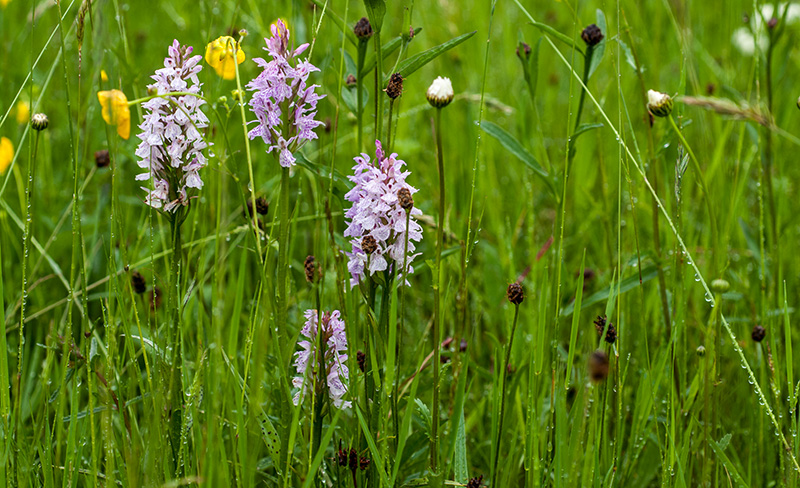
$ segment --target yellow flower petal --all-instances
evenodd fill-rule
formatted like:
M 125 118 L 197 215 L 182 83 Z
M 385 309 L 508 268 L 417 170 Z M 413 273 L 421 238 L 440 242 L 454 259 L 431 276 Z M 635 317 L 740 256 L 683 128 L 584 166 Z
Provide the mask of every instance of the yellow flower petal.
M 14 150 L 12 142 L 6 137 L 2 137 L 0 140 L 0 174 L 4 173 L 10 165 L 13 159 L 14 154 Z
M 241 64 L 245 59 L 245 54 L 241 49 L 239 44 L 230 36 L 221 36 L 207 45 L 205 55 L 205 59 L 208 64 L 215 69 L 215 72 L 224 79 L 230 80 L 235 78 L 236 68 L 236 64 Z M 236 51 L 235 56 L 236 60 L 234 65 L 234 46 Z
M 130 112 L 127 98 L 123 92 L 119 90 L 113 89 L 114 90 L 101 91 L 97 93 L 98 99 L 102 107 L 102 117 L 107 124 L 116 126 L 118 135 L 122 138 L 127 140 L 130 135 Z
M 11 0 L 0 0 L 0 7 L 4 8 L 9 4 Z
M 16 120 L 18 124 L 22 124 L 28 122 L 30 118 L 30 108 L 29 104 L 25 101 L 20 100 L 16 106 Z
M 101 70 L 101 80 L 104 82 L 108 82 L 109 80 L 107 73 L 106 74 L 105 70 Z

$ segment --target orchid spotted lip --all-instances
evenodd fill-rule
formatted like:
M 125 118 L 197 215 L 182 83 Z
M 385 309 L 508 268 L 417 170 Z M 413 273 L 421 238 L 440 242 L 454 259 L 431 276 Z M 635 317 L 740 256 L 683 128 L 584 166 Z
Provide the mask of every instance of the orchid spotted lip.
M 287 168 L 293 166 L 296 160 L 293 154 L 307 142 L 318 137 L 313 130 L 324 123 L 315 119 L 317 102 L 325 96 L 318 95 L 315 90 L 319 85 L 307 85 L 309 74 L 319 70 L 306 59 L 294 63 L 295 58 L 301 54 L 308 48 L 308 44 L 304 44 L 293 50 L 289 48 L 289 32 L 284 22 L 280 20 L 271 26 L 272 37 L 265 39 L 266 45 L 265 49 L 272 58 L 270 62 L 258 57 L 253 60 L 264 70 L 257 77 L 247 84 L 247 89 L 254 92 L 249 104 L 256 117 L 257 126 L 248 132 L 250 140 L 260 137 L 268 145 L 267 152 L 278 151 L 280 165 Z
M 140 159 L 137 165 L 147 171 L 136 176 L 136 180 L 153 180 L 153 190 L 142 187 L 148 194 L 144 202 L 154 208 L 174 212 L 180 206 L 187 206 L 190 200 L 189 189 L 201 189 L 204 185 L 198 171 L 207 166 L 207 160 L 203 152 L 210 145 L 204 141 L 200 131 L 208 126 L 208 119 L 200 108 L 205 102 L 201 97 L 201 85 L 197 76 L 202 69 L 201 56 L 191 56 L 192 47 L 181 45 L 178 40 L 174 40 L 164 61 L 164 68 L 158 69 L 152 77 L 155 82 L 147 87 L 160 95 L 168 95 L 174 92 L 191 93 L 187 95 L 179 95 L 154 98 L 143 103 L 143 107 L 148 111 L 139 127 L 143 132 L 137 135 L 141 141 L 135 153 Z
M 314 385 L 317 380 L 314 369 L 318 359 L 318 345 L 317 334 L 321 331 L 325 345 L 325 376 L 329 398 L 337 408 L 344 409 L 351 407 L 351 402 L 344 400 L 347 390 L 347 385 L 349 378 L 349 371 L 346 363 L 348 358 L 347 351 L 347 340 L 344 321 L 340 317 L 340 311 L 326 312 L 322 315 L 320 326 L 318 310 L 308 309 L 304 314 L 306 321 L 300 333 L 305 339 L 298 342 L 301 350 L 295 353 L 296 358 L 294 364 L 298 375 L 292 381 L 293 386 L 299 389 L 293 399 L 294 405 L 299 405 L 303 397 L 308 393 L 309 385 Z
M 368 154 L 362 154 L 355 158 L 354 175 L 348 178 L 356 184 L 344 197 L 354 205 L 346 211 L 345 216 L 349 221 L 343 236 L 353 238 L 351 241 L 352 251 L 346 254 L 349 258 L 348 269 L 351 274 L 351 288 L 359 284 L 366 270 L 371 274 L 391 268 L 399 271 L 401 276 L 404 263 L 408 266 L 408 274 L 413 273 L 412 260 L 420 254 L 415 252 L 415 242 L 422 240 L 422 229 L 414 217 L 423 214 L 416 206 L 410 209 L 408 236 L 408 254 L 406 258 L 406 211 L 400 205 L 397 194 L 400 189 L 408 189 L 412 195 L 418 190 L 406 183 L 406 178 L 410 175 L 410 171 L 403 171 L 406 162 L 397 159 L 397 154 L 393 153 L 387 156 L 384 152 L 380 141 L 376 141 L 376 157 L 375 164 L 371 163 Z M 377 250 L 369 256 L 362 250 L 361 245 L 363 238 L 368 235 L 374 237 L 377 242 Z M 407 279 L 403 282 L 408 285 Z

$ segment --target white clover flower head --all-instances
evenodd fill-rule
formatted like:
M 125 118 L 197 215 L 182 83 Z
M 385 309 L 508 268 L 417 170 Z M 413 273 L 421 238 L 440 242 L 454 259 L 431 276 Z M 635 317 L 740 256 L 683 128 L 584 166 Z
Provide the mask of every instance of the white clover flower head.
M 432 83 L 428 89 L 426 95 L 428 102 L 433 106 L 437 108 L 442 108 L 448 105 L 454 98 L 454 92 L 450 78 L 444 77 L 437 77 Z
M 389 269 L 397 272 L 405 285 L 409 284 L 403 275 L 413 273 L 412 261 L 420 254 L 415 252 L 415 244 L 422 239 L 422 228 L 414 218 L 423 214 L 415 205 L 406 210 L 397 193 L 404 189 L 412 196 L 417 190 L 405 182 L 411 172 L 402 170 L 406 163 L 397 159 L 396 152 L 386 156 L 380 142 L 376 140 L 376 158 L 373 164 L 366 153 L 355 158 L 354 175 L 348 178 L 356 184 L 344 197 L 353 204 L 344 215 L 349 221 L 343 236 L 351 238 L 351 252 L 345 252 L 349 259 L 348 269 L 351 274 L 351 288 L 359 284 L 366 271 L 371 274 Z M 363 249 L 364 237 L 370 237 L 370 249 Z M 372 251 L 373 239 L 376 246 Z M 408 228 L 406 228 L 407 216 L 408 211 Z M 405 265 L 407 273 L 402 272 Z M 406 234 L 408 239 L 406 250 Z
M 160 96 L 144 102 L 142 106 L 147 112 L 142 123 L 139 127 L 142 131 L 138 136 L 141 141 L 135 153 L 139 159 L 138 166 L 147 171 L 136 176 L 136 180 L 152 180 L 154 189 L 142 188 L 149 193 L 144 202 L 151 207 L 173 213 L 181 206 L 188 206 L 191 196 L 191 190 L 199 190 L 204 186 L 199 171 L 207 165 L 207 159 L 203 152 L 208 146 L 200 131 L 208 126 L 208 119 L 200 108 L 205 102 L 201 97 L 201 85 L 197 75 L 202 69 L 201 56 L 191 56 L 192 50 L 191 46 L 182 46 L 175 39 L 164 62 L 164 68 L 158 69 L 152 77 L 156 82 L 148 86 L 148 91 Z M 182 95 L 169 95 L 176 92 L 189 93 Z
M 652 115 L 660 117 L 666 117 L 671 113 L 673 106 L 673 101 L 669 95 L 653 90 L 648 90 L 648 102 L 647 107 Z
M 336 310 L 322 314 L 320 324 L 318 310 L 308 309 L 304 314 L 306 321 L 300 335 L 306 339 L 297 342 L 301 350 L 295 353 L 295 365 L 297 376 L 292 380 L 293 386 L 299 390 L 293 398 L 294 405 L 299 405 L 309 390 L 309 386 L 316 387 L 318 381 L 325 381 L 329 398 L 337 408 L 346 409 L 351 407 L 351 402 L 343 400 L 348 388 L 349 372 L 346 362 L 348 358 L 347 351 L 348 347 L 344 321 L 340 317 L 340 312 Z M 325 371 L 318 371 L 319 346 L 318 333 L 325 344 L 324 359 L 324 365 Z

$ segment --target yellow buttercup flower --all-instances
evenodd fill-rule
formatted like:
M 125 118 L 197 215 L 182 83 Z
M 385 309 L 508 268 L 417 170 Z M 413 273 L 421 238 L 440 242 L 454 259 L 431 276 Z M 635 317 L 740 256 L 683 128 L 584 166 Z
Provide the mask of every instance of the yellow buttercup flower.
M 0 7 L 4 8 L 9 4 L 11 0 L 0 0 Z
M 16 110 L 15 108 L 16 116 L 16 120 L 18 124 L 22 124 L 28 122 L 30 118 L 30 106 L 27 101 L 20 100 L 16 105 Z
M 104 82 L 108 82 L 109 80 L 107 73 L 103 70 L 101 68 L 101 80 Z
M 102 107 L 102 117 L 107 124 L 116 126 L 118 135 L 122 138 L 127 140 L 130 135 L 130 112 L 126 95 L 121 90 L 113 89 L 114 90 L 100 91 L 97 93 L 98 99 Z
M 12 142 L 6 137 L 2 137 L 0 140 L 0 174 L 4 173 L 12 162 L 14 154 L 14 150 Z
M 215 69 L 216 73 L 224 79 L 230 80 L 235 78 L 235 74 L 236 64 L 242 63 L 245 59 L 245 54 L 241 49 L 239 44 L 231 36 L 221 36 L 207 45 L 205 56 L 206 62 Z M 234 65 L 234 58 L 235 57 L 236 63 Z

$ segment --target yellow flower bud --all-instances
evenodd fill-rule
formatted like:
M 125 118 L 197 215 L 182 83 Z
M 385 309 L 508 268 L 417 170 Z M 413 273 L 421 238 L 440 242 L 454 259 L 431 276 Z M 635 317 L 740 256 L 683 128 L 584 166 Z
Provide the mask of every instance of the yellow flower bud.
M 205 60 L 209 65 L 215 69 L 216 73 L 224 79 L 229 80 L 234 79 L 236 75 L 236 65 L 242 63 L 245 59 L 245 54 L 241 49 L 239 44 L 231 36 L 221 36 L 207 45 L 205 55 Z M 236 61 L 234 65 L 234 57 Z
M 101 91 L 97 93 L 98 99 L 102 107 L 102 117 L 107 124 L 116 126 L 118 135 L 122 138 L 127 140 L 130 135 L 130 112 L 126 95 L 120 90 L 112 89 L 114 90 Z
M 101 70 L 101 78 L 102 82 L 108 82 L 109 80 L 109 78 L 105 70 Z

